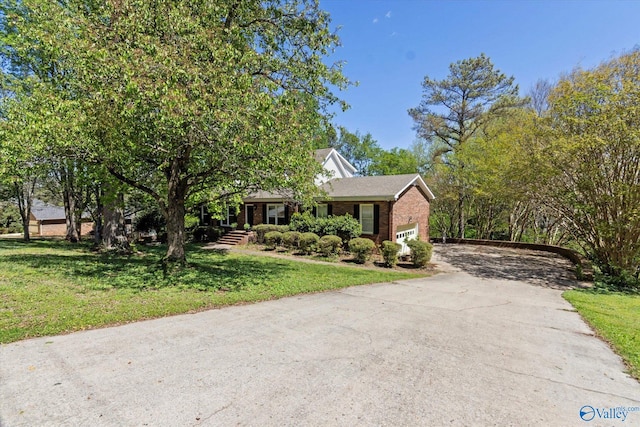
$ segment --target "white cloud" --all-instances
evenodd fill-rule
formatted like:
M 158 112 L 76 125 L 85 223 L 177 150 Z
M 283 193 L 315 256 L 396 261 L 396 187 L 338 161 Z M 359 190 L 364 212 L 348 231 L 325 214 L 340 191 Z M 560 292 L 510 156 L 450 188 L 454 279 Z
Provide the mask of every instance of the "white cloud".
M 388 11 L 385 15 L 386 18 L 391 18 L 391 11 Z
M 373 24 L 377 24 L 378 22 L 378 18 L 374 18 L 372 22 Z

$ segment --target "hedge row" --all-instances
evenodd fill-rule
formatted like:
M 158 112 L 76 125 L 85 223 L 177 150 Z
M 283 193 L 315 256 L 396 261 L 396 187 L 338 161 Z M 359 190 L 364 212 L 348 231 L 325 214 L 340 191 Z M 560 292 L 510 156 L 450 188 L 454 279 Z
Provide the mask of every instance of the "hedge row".
M 327 257 L 340 254 L 344 241 L 337 235 L 325 235 L 321 237 L 314 233 L 310 232 L 301 233 L 297 231 L 287 231 L 283 232 L 273 228 L 279 226 L 268 226 L 260 230 L 258 241 L 262 241 L 268 248 L 273 249 L 280 246 L 290 249 L 297 249 L 306 254 L 319 253 Z M 354 238 L 348 241 L 348 248 L 357 263 L 363 264 L 370 260 L 376 248 L 375 242 L 366 238 Z M 416 240 L 406 242 L 411 251 L 411 259 L 413 264 L 418 267 L 425 267 L 430 260 L 432 253 L 432 245 L 427 242 Z M 385 266 L 391 268 L 397 264 L 398 256 L 401 246 L 397 243 L 389 241 L 384 241 L 380 249 L 383 257 Z

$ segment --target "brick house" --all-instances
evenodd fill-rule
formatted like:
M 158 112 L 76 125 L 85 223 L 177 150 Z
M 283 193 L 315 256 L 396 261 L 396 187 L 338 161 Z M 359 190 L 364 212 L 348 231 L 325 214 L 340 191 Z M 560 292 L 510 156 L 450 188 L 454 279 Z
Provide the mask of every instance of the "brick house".
M 403 240 L 418 237 L 427 242 L 429 238 L 429 225 L 430 203 L 435 197 L 419 174 L 354 177 L 356 169 L 333 148 L 315 151 L 315 157 L 322 165 L 329 175 L 316 177 L 316 183 L 325 194 L 316 199 L 317 205 L 313 210 L 314 215 L 320 217 L 349 214 L 358 219 L 363 227 L 363 237 L 370 238 L 378 244 L 385 240 L 395 241 L 403 245 L 402 253 L 408 252 Z M 291 215 L 299 209 L 297 205 L 284 196 L 265 192 L 255 192 L 244 199 L 237 214 L 230 208 L 226 218 L 220 221 L 220 225 L 227 227 L 235 223 L 241 228 L 244 223 L 255 225 L 264 223 L 273 224 L 288 224 Z
M 33 200 L 29 225 L 30 233 L 33 236 L 38 236 L 42 237 L 49 236 L 66 236 L 66 220 L 64 207 L 54 206 L 36 199 Z M 88 218 L 88 214 L 83 214 L 81 225 L 81 235 L 85 236 L 89 234 L 93 228 L 94 224 Z

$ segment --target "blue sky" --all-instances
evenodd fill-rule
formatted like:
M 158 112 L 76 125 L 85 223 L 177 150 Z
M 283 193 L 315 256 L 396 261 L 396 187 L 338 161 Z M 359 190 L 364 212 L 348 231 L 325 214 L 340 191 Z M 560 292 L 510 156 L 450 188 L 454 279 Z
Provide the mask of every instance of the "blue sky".
M 331 14 L 333 28 L 338 27 L 342 45 L 330 60 L 345 60 L 344 74 L 359 85 L 339 94 L 352 106 L 346 113 L 338 112 L 333 122 L 355 132 L 370 133 L 384 149 L 409 147 L 416 137 L 407 109 L 418 105 L 421 97 L 421 83 L 425 75 L 439 79 L 447 77 L 449 63 L 484 53 L 489 56 L 496 67 L 506 74 L 514 77 L 523 96 L 539 78 L 555 81 L 560 75 L 577 67 L 588 68 L 640 45 L 640 0 L 608 1 L 529 0 L 493 1 L 396 0 L 392 1 L 362 0 L 320 0 L 321 7 Z

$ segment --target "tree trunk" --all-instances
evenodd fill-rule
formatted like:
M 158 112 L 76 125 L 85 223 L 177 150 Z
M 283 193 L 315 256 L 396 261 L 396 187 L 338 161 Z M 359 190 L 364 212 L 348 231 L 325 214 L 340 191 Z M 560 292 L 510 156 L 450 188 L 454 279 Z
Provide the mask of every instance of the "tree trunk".
M 63 194 L 65 212 L 66 234 L 66 240 L 76 244 L 79 240 L 79 234 L 77 226 L 76 211 L 76 205 L 75 200 L 71 192 L 67 189 L 65 184 L 65 188 Z
M 102 210 L 104 219 L 104 224 L 102 228 L 102 245 L 105 250 L 116 250 L 126 252 L 130 252 L 130 246 L 126 234 L 124 218 L 124 194 L 120 192 L 113 186 L 109 184 L 105 184 L 105 199 Z
M 188 181 L 182 176 L 186 168 L 189 153 L 185 153 L 184 156 L 173 160 L 168 176 L 168 195 L 166 209 L 164 209 L 167 229 L 167 243 L 168 247 L 164 262 L 184 264 L 186 260 L 184 245 L 185 245 L 185 229 L 184 225 L 185 207 L 185 199 L 188 188 Z
M 33 197 L 37 181 L 36 177 L 29 180 L 30 181 L 19 183 L 14 181 L 14 189 L 22 221 L 23 231 L 23 237 L 25 242 L 30 242 L 30 232 L 29 227 L 31 212 Z
M 101 186 L 99 184 L 95 186 L 94 190 L 96 202 L 96 208 L 94 216 L 95 229 L 94 230 L 94 244 L 97 246 L 102 244 L 103 226 L 103 222 L 104 214 L 103 209 L 104 205 L 103 201 L 104 193 Z
M 463 239 L 465 238 L 465 224 L 464 205 L 464 201 L 465 197 L 464 192 L 460 191 L 458 199 L 458 238 Z
M 66 234 L 66 240 L 76 244 L 80 238 L 78 227 L 78 221 L 76 213 L 76 201 L 74 196 L 73 181 L 73 174 L 70 168 L 67 168 L 67 165 L 61 165 L 60 176 L 63 188 L 63 199 L 65 212 Z
M 184 247 L 185 242 L 184 227 L 184 217 L 185 213 L 184 200 L 169 200 L 167 211 L 166 225 L 167 227 L 167 243 L 168 247 L 165 259 L 166 262 L 173 262 L 184 263 L 186 259 Z

